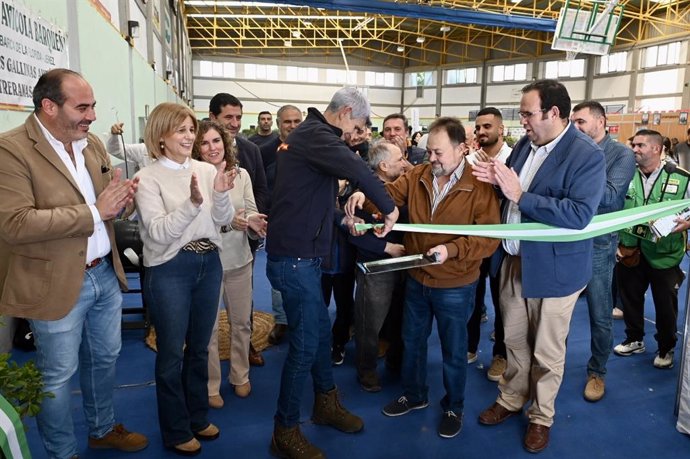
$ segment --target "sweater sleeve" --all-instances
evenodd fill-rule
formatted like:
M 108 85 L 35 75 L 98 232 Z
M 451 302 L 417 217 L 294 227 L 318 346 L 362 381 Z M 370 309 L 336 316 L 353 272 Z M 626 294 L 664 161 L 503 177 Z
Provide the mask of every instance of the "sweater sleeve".
M 150 174 L 140 174 L 140 180 L 136 195 L 136 207 L 143 226 L 152 240 L 159 244 L 168 245 L 179 239 L 188 226 L 201 211 L 200 207 L 194 206 L 190 199 L 186 199 L 182 205 L 169 212 L 166 209 L 162 192 L 167 192 L 169 184 L 162 184 Z M 186 185 L 182 183 L 175 183 L 173 187 L 181 187 Z M 148 167 L 143 171 L 149 171 Z

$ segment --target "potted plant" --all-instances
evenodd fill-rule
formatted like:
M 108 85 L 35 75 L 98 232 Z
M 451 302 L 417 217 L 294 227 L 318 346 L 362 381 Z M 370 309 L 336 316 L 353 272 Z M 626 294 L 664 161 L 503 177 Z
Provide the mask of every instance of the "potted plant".
M 23 419 L 27 416 L 35 416 L 40 410 L 43 398 L 55 396 L 43 390 L 44 385 L 42 376 L 36 367 L 34 361 L 29 361 L 22 365 L 18 365 L 15 361 L 10 360 L 10 353 L 1 353 L 0 358 L 0 415 L 3 419 L 0 435 L 0 457 L 8 458 L 31 458 L 24 432 Z

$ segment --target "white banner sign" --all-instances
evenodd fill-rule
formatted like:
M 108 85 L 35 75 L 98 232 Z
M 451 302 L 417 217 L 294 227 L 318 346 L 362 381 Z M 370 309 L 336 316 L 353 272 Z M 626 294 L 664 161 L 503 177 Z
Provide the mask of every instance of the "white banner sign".
M 68 67 L 68 60 L 67 37 L 66 33 L 53 24 L 34 14 L 17 1 L 9 0 L 0 1 L 0 104 L 15 105 L 33 107 L 32 96 L 33 87 L 41 75 L 50 69 L 56 67 Z

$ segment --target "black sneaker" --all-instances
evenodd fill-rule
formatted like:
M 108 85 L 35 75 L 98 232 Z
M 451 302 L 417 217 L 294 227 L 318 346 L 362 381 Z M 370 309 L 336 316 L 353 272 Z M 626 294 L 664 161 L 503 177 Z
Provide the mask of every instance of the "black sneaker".
M 382 411 L 383 414 L 387 416 L 392 417 L 400 416 L 406 414 L 412 410 L 422 409 L 428 407 L 428 401 L 424 401 L 418 402 L 414 404 L 409 403 L 407 398 L 405 396 L 401 396 L 401 397 L 385 406 Z
M 454 411 L 450 410 L 445 412 L 444 411 L 439 427 L 438 433 L 441 437 L 446 438 L 452 438 L 459 434 L 461 430 L 462 426 L 462 422 L 463 416 L 461 412 L 458 417 Z
M 344 360 L 345 351 L 344 346 L 338 345 L 333 345 L 331 357 L 333 365 L 338 366 L 343 364 Z

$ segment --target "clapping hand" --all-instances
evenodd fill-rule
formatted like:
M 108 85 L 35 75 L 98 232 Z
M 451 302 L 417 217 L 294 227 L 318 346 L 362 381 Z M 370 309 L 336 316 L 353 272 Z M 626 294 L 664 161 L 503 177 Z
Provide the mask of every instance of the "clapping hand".
M 125 180 L 121 180 L 122 169 L 114 169 L 113 178 L 98 196 L 95 205 L 103 221 L 114 219 L 126 206 L 132 203 L 138 186 L 139 178 Z
M 216 166 L 217 173 L 214 179 L 214 191 L 222 193 L 231 190 L 234 186 L 234 180 L 238 173 L 236 167 L 229 171 L 225 171 L 226 165 L 226 161 L 222 161 L 221 163 Z
M 253 214 L 247 218 L 249 228 L 253 230 L 259 237 L 263 238 L 266 236 L 267 228 L 267 217 L 265 214 L 257 213 Z
M 199 187 L 199 182 L 196 173 L 192 173 L 190 185 L 190 198 L 195 207 L 199 207 L 203 202 L 203 196 Z

